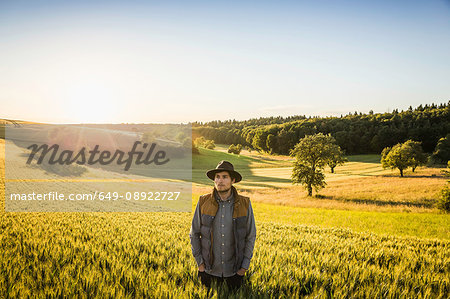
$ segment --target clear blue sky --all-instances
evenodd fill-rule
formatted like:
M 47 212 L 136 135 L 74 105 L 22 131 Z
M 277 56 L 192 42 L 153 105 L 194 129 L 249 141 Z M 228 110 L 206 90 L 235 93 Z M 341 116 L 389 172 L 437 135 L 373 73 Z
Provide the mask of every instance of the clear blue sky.
M 447 102 L 450 98 L 450 1 L 331 1 L 28 1 L 0 1 L 0 117 L 59 123 L 88 122 L 179 122 L 253 118 L 262 116 L 315 115 L 341 115 L 351 111 L 380 112 L 422 104 Z

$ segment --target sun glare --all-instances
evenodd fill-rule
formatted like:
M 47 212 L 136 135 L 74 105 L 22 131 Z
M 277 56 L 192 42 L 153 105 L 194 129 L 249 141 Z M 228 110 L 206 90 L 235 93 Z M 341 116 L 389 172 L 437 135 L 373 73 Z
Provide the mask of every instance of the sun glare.
M 71 86 L 68 86 L 66 90 L 67 94 L 63 102 L 67 104 L 65 108 L 68 116 L 71 122 L 82 123 L 113 123 L 117 116 L 117 98 L 114 94 L 113 89 L 100 82 L 92 81 L 75 83 Z

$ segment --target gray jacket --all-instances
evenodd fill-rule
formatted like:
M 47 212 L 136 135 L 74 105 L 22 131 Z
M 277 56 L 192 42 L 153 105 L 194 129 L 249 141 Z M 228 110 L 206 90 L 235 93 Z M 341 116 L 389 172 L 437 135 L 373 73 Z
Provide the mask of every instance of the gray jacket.
M 250 201 L 247 197 L 238 195 L 236 189 L 232 186 L 232 192 L 230 197 L 226 200 L 222 201 L 214 189 L 212 193 L 201 196 L 196 208 L 193 219 L 190 234 L 192 252 L 198 265 L 204 263 L 207 273 L 217 276 L 228 277 L 233 275 L 241 268 L 248 269 L 253 252 L 256 236 L 256 230 L 253 212 Z

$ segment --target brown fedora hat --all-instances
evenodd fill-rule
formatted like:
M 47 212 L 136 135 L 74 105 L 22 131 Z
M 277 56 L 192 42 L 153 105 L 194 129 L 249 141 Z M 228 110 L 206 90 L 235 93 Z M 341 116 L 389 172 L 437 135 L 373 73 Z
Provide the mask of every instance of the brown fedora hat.
M 215 178 L 215 174 L 222 171 L 227 171 L 229 172 L 231 177 L 235 179 L 235 183 L 236 183 L 242 180 L 242 177 L 240 173 L 234 170 L 234 166 L 229 162 L 224 160 L 219 162 L 215 169 L 210 170 L 206 172 L 206 175 L 212 180 L 216 179 Z

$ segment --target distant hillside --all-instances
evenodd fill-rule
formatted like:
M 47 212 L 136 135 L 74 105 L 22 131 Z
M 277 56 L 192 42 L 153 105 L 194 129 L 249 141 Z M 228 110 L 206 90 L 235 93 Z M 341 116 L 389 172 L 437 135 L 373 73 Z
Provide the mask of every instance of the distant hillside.
M 331 134 L 347 154 L 379 154 L 384 147 L 391 146 L 409 139 L 422 142 L 423 149 L 427 152 L 433 151 L 439 139 L 443 137 L 450 132 L 450 100 L 448 103 L 420 106 L 403 111 L 394 110 L 390 113 L 373 113 L 365 114 L 357 112 L 339 117 L 316 117 L 294 116 L 285 118 L 281 117 L 274 117 L 254 119 L 243 121 L 230 120 L 226 121 L 214 121 L 205 123 L 193 122 L 193 139 L 199 136 L 203 136 L 208 139 L 213 139 L 216 143 L 233 144 L 238 143 L 252 147 L 258 150 L 280 154 L 288 154 L 290 149 L 305 135 L 318 133 Z

